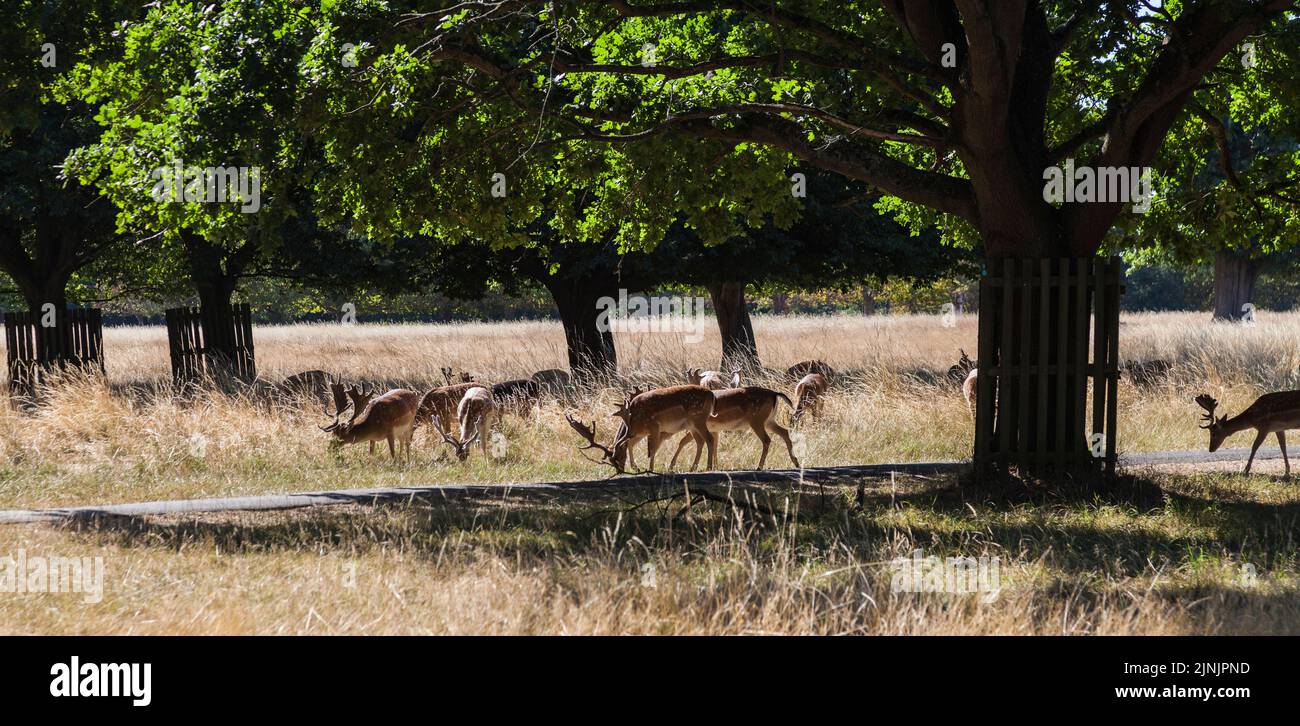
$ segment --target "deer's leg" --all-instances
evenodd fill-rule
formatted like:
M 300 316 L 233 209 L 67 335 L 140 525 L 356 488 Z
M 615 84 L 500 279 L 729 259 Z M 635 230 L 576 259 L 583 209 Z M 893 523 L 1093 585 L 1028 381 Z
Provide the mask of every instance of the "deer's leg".
M 778 436 L 785 443 L 790 460 L 793 462 L 796 468 L 802 468 L 793 451 L 792 441 L 789 435 L 789 431 L 774 421 L 770 421 L 767 425 L 768 430 Z
M 688 441 L 694 440 L 694 436 L 692 432 L 686 432 L 679 441 L 675 452 L 670 462 L 669 469 L 674 470 L 678 457 Z M 697 441 L 697 453 L 700 446 Z M 698 453 L 697 454 L 697 461 L 698 459 Z
M 369 452 L 372 456 L 374 454 L 375 444 L 373 440 L 369 442 Z
M 1258 449 L 1269 433 L 1265 430 L 1260 430 L 1254 442 L 1247 462 L 1243 473 L 1248 474 L 1250 472 L 1253 461 Z
M 395 438 L 394 434 L 390 432 L 386 438 L 388 446 L 390 450 L 390 456 L 395 462 L 396 458 Z M 374 442 L 371 442 L 373 448 Z
M 716 470 L 716 466 L 717 434 L 710 432 L 707 427 L 707 415 L 695 419 L 691 423 L 696 434 L 705 438 L 708 453 L 707 460 L 707 466 L 710 471 Z
M 698 467 L 701 455 L 706 445 L 705 440 L 692 432 L 691 435 L 695 443 L 695 451 L 693 461 L 691 467 L 691 471 L 695 471 Z M 711 433 L 710 436 L 715 435 Z
M 626 447 L 626 463 L 628 468 L 634 471 L 640 468 L 635 464 L 634 453 L 635 446 L 640 440 L 639 436 L 638 438 L 629 438 L 625 445 Z
M 657 430 L 651 433 L 648 437 L 648 445 L 649 471 L 654 472 L 654 461 L 658 450 L 665 436 Z
M 758 466 L 759 470 L 763 469 L 766 457 L 769 451 L 771 440 L 762 423 L 751 424 L 751 428 L 762 444 L 762 449 Z
M 1279 429 L 1276 434 L 1284 460 L 1285 474 L 1286 478 L 1290 476 L 1289 467 L 1289 461 L 1286 449 L 1285 432 Z

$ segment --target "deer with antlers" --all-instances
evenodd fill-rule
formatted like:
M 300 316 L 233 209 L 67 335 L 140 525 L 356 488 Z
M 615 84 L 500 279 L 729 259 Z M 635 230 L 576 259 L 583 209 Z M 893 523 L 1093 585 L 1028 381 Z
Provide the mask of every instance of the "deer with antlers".
M 752 386 L 732 388 L 715 392 L 715 411 L 706 424 L 716 450 L 719 432 L 751 430 L 763 445 L 757 469 L 763 469 L 771 442 L 769 433 L 776 434 L 785 443 L 789 457 L 796 467 L 800 467 L 787 429 L 776 423 L 775 418 L 779 402 L 783 401 L 793 410 L 794 405 L 789 397 L 782 393 L 761 387 Z M 678 456 L 689 440 L 694 440 L 696 444 L 695 457 L 690 469 L 695 470 L 705 441 L 689 430 L 681 439 L 670 463 L 670 470 L 674 466 Z
M 345 391 L 342 384 L 335 383 L 330 386 L 336 406 L 332 422 L 320 429 L 335 435 L 331 445 L 335 447 L 354 443 L 369 442 L 372 455 L 376 441 L 387 440 L 392 458 L 396 459 L 396 444 L 401 444 L 408 459 L 410 454 L 410 444 L 421 397 L 418 392 L 405 389 L 391 390 L 375 398 L 372 391 L 354 386 Z M 347 398 L 351 398 L 353 416 L 346 422 L 339 421 L 341 416 L 348 406 Z
M 444 378 L 446 386 L 450 386 L 456 383 L 471 383 L 475 381 L 474 376 L 466 372 L 462 372 L 455 378 L 453 368 L 449 367 L 441 367 L 440 370 Z
M 1235 417 L 1222 416 L 1215 418 L 1218 401 L 1207 394 L 1199 394 L 1194 401 L 1205 410 L 1201 420 L 1208 422 L 1199 428 L 1210 430 L 1209 452 L 1215 452 L 1230 435 L 1253 428 L 1257 433 L 1243 473 L 1249 473 L 1257 450 L 1270 433 L 1275 433 L 1283 455 L 1286 476 L 1290 476 L 1285 437 L 1285 430 L 1300 428 L 1300 391 L 1281 391 L 1262 395 L 1256 401 Z
M 715 394 L 702 386 L 690 384 L 657 389 L 645 392 L 635 391 L 613 415 L 623 420 L 610 447 L 597 442 L 595 421 L 588 426 L 566 414 L 570 426 L 588 442 L 581 450 L 596 449 L 602 452 L 601 462 L 612 466 L 618 474 L 624 473 L 630 465 L 634 470 L 636 466 L 632 453 L 633 447 L 643 439 L 647 440 L 649 465 L 652 472 L 658 447 L 670 436 L 686 431 L 696 435 L 705 442 L 708 452 L 708 466 L 711 470 L 715 465 L 716 449 L 714 439 L 708 434 L 708 419 L 714 414 Z
M 446 432 L 439 416 L 433 415 L 431 421 L 435 431 L 441 435 L 445 443 L 452 446 L 458 461 L 463 461 L 467 459 L 470 447 L 478 441 L 482 455 L 487 456 L 487 441 L 484 433 L 490 427 L 497 416 L 497 409 L 490 389 L 481 385 L 476 385 L 466 390 L 457 407 L 457 417 L 460 429 L 460 437 L 453 436 Z

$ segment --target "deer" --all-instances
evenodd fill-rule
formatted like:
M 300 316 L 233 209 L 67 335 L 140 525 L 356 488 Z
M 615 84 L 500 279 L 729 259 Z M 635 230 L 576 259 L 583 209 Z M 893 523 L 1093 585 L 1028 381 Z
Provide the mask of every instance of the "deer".
M 800 467 L 787 429 L 776 423 L 775 418 L 779 402 L 783 401 L 793 410 L 794 404 L 785 394 L 762 387 L 752 386 L 748 387 L 737 387 L 715 392 L 714 414 L 707 420 L 707 428 L 716 450 L 719 432 L 752 430 L 763 446 L 757 469 L 763 469 L 771 442 L 770 432 L 776 434 L 786 445 L 788 454 L 796 469 Z M 687 431 L 680 440 L 669 466 L 673 469 L 678 456 L 689 440 L 694 440 L 696 444 L 695 456 L 690 470 L 696 469 L 704 443 L 693 431 Z
M 541 390 L 550 392 L 553 395 L 568 389 L 571 384 L 571 377 L 569 373 L 560 369 L 545 369 L 532 374 L 531 379 L 539 384 Z
M 459 438 L 450 435 L 444 430 L 440 417 L 435 414 L 431 420 L 433 427 L 442 437 L 444 441 L 452 446 L 458 461 L 466 461 L 470 447 L 477 441 L 484 456 L 487 456 L 487 441 L 483 434 L 490 427 L 497 416 L 497 412 L 490 389 L 481 385 L 476 385 L 465 392 L 457 408 L 457 416 L 461 432 Z
M 687 384 L 634 393 L 626 398 L 623 405 L 611 415 L 623 419 L 611 446 L 604 446 L 597 441 L 595 420 L 589 426 L 566 414 L 569 425 L 588 442 L 580 450 L 597 449 L 603 453 L 600 462 L 612 466 L 617 474 L 624 474 L 629 466 L 637 468 L 631 451 L 640 440 L 647 439 L 648 445 L 649 471 L 653 471 L 654 461 L 658 448 L 667 437 L 687 430 L 706 443 L 708 452 L 707 466 L 711 469 L 715 466 L 716 448 L 714 438 L 709 436 L 708 421 L 713 414 L 716 398 L 713 392 L 701 385 Z
M 795 390 L 795 399 L 797 403 L 792 418 L 792 424 L 797 424 L 807 412 L 815 417 L 820 416 L 822 405 L 822 398 L 829 387 L 829 379 L 822 373 L 808 373 L 797 383 Z
M 835 372 L 830 366 L 819 360 L 810 360 L 802 361 L 793 365 L 787 369 L 786 374 L 787 378 L 791 381 L 799 381 L 808 375 L 813 373 L 820 374 L 828 381 L 835 376 Z
M 406 389 L 393 389 L 375 398 L 372 393 L 352 387 L 345 392 L 342 384 L 336 383 L 331 386 L 336 408 L 331 424 L 319 428 L 335 436 L 330 445 L 335 448 L 354 443 L 368 442 L 373 455 L 375 441 L 387 440 L 392 458 L 396 460 L 396 443 L 402 444 L 406 457 L 410 457 L 410 444 L 421 398 L 419 393 Z M 340 417 L 347 407 L 345 395 L 352 399 L 353 415 L 349 421 L 341 422 Z
M 978 380 L 978 368 L 973 368 L 968 373 L 962 383 L 962 393 L 968 408 L 972 416 L 974 416 L 976 395 Z
M 491 392 L 495 403 L 501 411 L 509 411 L 523 418 L 530 416 L 533 405 L 540 399 L 542 384 L 528 377 L 528 379 L 517 379 L 491 385 Z
M 1300 391 L 1282 391 L 1262 395 L 1256 401 L 1235 417 L 1221 416 L 1216 419 L 1217 400 L 1207 394 L 1199 394 L 1194 400 L 1205 412 L 1202 417 L 1206 424 L 1199 427 L 1210 431 L 1209 452 L 1215 452 L 1230 435 L 1253 428 L 1257 433 L 1243 472 L 1249 474 L 1258 449 L 1270 433 L 1275 433 L 1283 455 L 1286 476 L 1290 477 L 1289 462 L 1286 450 L 1285 430 L 1300 428 Z
M 948 378 L 952 383 L 961 384 L 967 379 L 971 371 L 977 369 L 977 361 L 970 358 L 964 349 L 959 349 L 960 355 L 959 361 L 948 369 Z
M 454 370 L 450 367 L 441 367 L 440 370 L 445 380 L 445 385 L 450 386 L 456 383 L 471 383 L 475 381 L 475 377 L 470 374 L 462 371 L 457 378 L 453 377 Z
M 1154 359 L 1146 361 L 1127 361 L 1121 365 L 1121 375 L 1129 378 L 1135 386 L 1144 387 L 1151 387 L 1157 385 L 1168 376 L 1174 365 L 1170 360 Z
M 321 370 L 308 370 L 287 377 L 280 383 L 276 385 L 276 391 L 282 395 L 293 397 L 321 397 L 326 390 L 329 383 L 327 373 Z
M 417 420 L 422 423 L 430 421 L 435 415 L 442 421 L 457 421 L 458 406 L 467 391 L 475 387 L 480 387 L 485 384 L 468 382 L 452 384 L 435 388 L 425 393 L 418 407 Z
M 711 390 L 722 390 L 732 387 L 739 387 L 740 379 L 740 369 L 734 370 L 730 380 L 731 385 L 729 386 L 727 377 L 720 371 L 706 371 L 699 368 L 691 368 L 686 371 L 685 376 L 688 383 L 695 385 L 700 385 Z

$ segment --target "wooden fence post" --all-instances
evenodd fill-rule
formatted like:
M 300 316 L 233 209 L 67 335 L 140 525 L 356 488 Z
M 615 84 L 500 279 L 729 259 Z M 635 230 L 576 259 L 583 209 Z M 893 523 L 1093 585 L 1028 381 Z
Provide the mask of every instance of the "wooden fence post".
M 1062 471 L 1100 466 L 1109 477 L 1115 473 L 1118 382 L 1118 328 L 1119 298 L 1123 291 L 1118 258 L 994 260 L 980 280 L 978 362 L 974 458 L 978 478 L 993 472 L 1004 475 L 1012 468 Z M 1091 392 L 1091 418 L 1085 407 Z

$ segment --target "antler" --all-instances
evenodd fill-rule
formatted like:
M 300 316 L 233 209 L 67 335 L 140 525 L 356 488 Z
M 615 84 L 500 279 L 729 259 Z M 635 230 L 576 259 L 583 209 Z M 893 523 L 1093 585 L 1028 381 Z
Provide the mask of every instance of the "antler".
M 1207 429 L 1211 427 L 1215 422 L 1215 418 L 1214 414 L 1218 404 L 1217 400 L 1207 394 L 1200 394 L 1195 398 L 1195 402 L 1207 412 L 1202 415 L 1202 420 L 1210 422 L 1206 425 L 1200 426 L 1200 428 Z
M 358 389 L 355 385 L 347 390 L 347 395 L 352 399 L 354 410 L 353 409 L 354 418 L 360 415 L 373 396 L 374 391 L 369 390 L 363 383 L 362 389 Z
M 446 432 L 442 425 L 439 416 L 433 415 L 431 420 L 433 428 L 439 433 L 445 442 L 458 447 L 460 442 Z
M 440 370 L 444 378 L 446 385 L 452 385 L 452 376 L 453 370 L 449 367 L 441 367 Z
M 585 439 L 588 442 L 586 446 L 580 447 L 580 451 L 591 449 L 597 449 L 604 453 L 604 461 L 601 463 L 610 463 L 612 466 L 613 455 L 613 451 L 609 448 L 597 442 L 596 437 L 595 420 L 589 425 L 577 420 L 571 415 L 566 412 L 565 417 L 572 429 Z
M 346 409 L 348 405 L 347 397 L 342 384 L 337 382 L 330 384 L 331 391 L 335 402 L 335 412 L 331 414 L 327 408 L 325 412 L 327 416 L 332 416 L 332 421 L 330 425 L 323 427 L 317 427 L 324 431 L 332 431 L 340 425 L 339 418 Z

